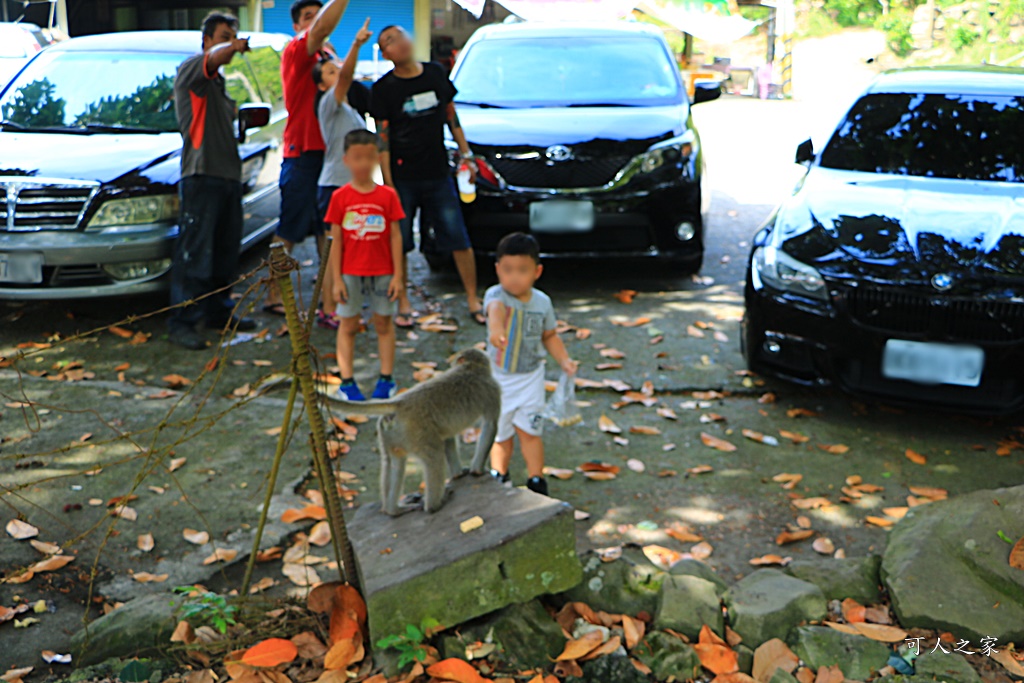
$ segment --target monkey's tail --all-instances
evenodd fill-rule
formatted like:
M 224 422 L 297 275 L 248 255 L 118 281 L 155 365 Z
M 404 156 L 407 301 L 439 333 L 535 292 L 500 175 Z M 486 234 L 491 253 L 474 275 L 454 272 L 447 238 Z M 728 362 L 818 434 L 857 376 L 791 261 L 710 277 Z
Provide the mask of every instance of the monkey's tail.
M 339 405 L 345 410 L 351 413 L 359 414 L 369 416 L 388 416 L 397 413 L 397 402 L 392 399 L 356 401 L 350 401 L 331 397 L 331 400 L 334 404 Z

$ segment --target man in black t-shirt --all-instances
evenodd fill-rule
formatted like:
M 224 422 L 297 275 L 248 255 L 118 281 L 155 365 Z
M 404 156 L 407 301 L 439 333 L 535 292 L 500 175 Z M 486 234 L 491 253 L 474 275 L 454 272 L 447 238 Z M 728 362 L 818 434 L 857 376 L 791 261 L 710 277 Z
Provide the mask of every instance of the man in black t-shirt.
M 413 249 L 412 220 L 421 209 L 421 225 L 431 225 L 435 231 L 438 249 L 452 254 L 466 293 L 470 315 L 478 324 L 485 324 L 481 303 L 478 296 L 475 259 L 464 221 L 444 142 L 444 126 L 448 125 L 459 148 L 460 161 L 466 161 L 475 175 L 475 165 L 453 102 L 456 90 L 441 66 L 435 63 L 422 63 L 414 60 L 411 36 L 399 26 L 389 26 L 380 31 L 378 41 L 383 57 L 393 62 L 394 68 L 372 86 L 370 111 L 376 122 L 382 145 L 381 165 L 385 183 L 397 189 L 406 217 L 401 223 L 405 255 Z M 394 322 L 401 327 L 412 327 L 411 304 L 404 288 L 399 298 L 399 313 Z M 404 255 L 403 267 L 407 268 Z

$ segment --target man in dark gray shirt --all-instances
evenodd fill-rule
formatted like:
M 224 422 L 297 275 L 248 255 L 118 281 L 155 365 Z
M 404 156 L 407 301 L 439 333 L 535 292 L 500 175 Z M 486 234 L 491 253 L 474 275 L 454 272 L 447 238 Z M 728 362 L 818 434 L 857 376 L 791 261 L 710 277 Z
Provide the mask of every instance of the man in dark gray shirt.
M 208 326 L 221 327 L 229 323 L 241 330 L 256 329 L 254 320 L 232 318 L 233 303 L 227 287 L 236 277 L 243 219 L 242 206 L 241 165 L 235 133 L 235 102 L 227 95 L 224 78 L 218 71 L 238 53 L 249 51 L 248 40 L 237 38 L 238 20 L 232 15 L 214 12 L 205 17 L 202 26 L 203 52 L 188 59 L 179 66 L 174 84 L 175 106 L 183 142 L 181 158 L 182 177 L 180 185 L 181 209 L 180 232 L 174 244 L 171 274 L 171 304 L 177 305 L 216 290 L 223 290 L 194 304 L 173 308 L 169 324 L 171 342 L 195 351 L 206 347 L 206 341 L 195 328 L 204 320 Z

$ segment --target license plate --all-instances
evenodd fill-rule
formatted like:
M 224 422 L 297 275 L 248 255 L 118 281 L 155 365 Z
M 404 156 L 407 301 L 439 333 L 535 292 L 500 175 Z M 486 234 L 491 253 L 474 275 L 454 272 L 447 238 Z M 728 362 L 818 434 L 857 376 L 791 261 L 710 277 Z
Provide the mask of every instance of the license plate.
M 0 282 L 23 284 L 37 284 L 42 282 L 42 272 L 43 258 L 41 253 L 33 252 L 0 252 Z
M 586 201 L 548 200 L 550 201 L 532 202 L 530 206 L 529 224 L 531 231 L 557 233 L 588 232 L 594 228 L 594 211 L 593 202 Z
M 922 384 L 935 385 L 941 384 L 974 387 L 979 386 L 984 366 L 984 350 L 976 346 L 917 342 L 903 340 L 891 339 L 886 342 L 882 360 L 882 373 L 885 378 L 907 380 Z

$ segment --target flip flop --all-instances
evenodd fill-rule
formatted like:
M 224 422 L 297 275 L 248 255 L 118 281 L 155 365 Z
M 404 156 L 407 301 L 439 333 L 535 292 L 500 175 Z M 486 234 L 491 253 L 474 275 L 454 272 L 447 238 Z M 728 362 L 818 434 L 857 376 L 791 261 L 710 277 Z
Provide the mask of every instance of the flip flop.
M 284 307 L 283 303 L 277 303 L 275 304 L 267 304 L 262 307 L 262 311 L 273 315 L 282 316 L 282 317 L 286 315 L 285 307 Z
M 475 322 L 479 325 L 483 326 L 487 324 L 486 317 L 482 308 L 475 311 L 469 311 L 469 317 Z
M 394 323 L 396 327 L 403 329 L 412 329 L 415 325 L 413 318 L 413 313 L 399 313 L 394 316 Z

